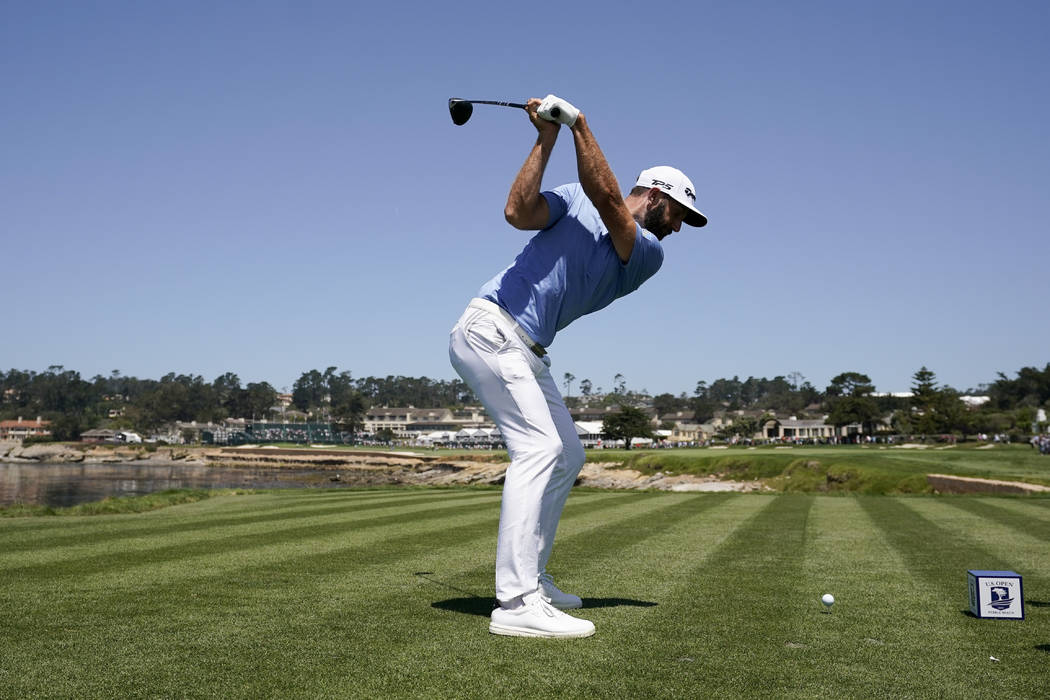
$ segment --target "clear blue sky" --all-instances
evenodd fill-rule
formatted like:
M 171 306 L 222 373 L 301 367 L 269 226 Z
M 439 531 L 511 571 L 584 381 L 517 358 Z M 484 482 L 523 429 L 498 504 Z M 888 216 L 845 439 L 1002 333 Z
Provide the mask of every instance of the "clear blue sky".
M 922 364 L 959 390 L 1050 361 L 1048 214 L 1050 187 L 1050 2 L 861 2 L 521 3 L 61 2 L 0 0 L 0 255 L 5 303 L 0 326 L 0 367 L 41 371 L 56 363 L 89 377 L 115 369 L 147 379 L 175 371 L 212 378 L 226 371 L 282 389 L 308 369 L 336 366 L 355 375 L 455 377 L 447 358 L 447 332 L 478 287 L 512 260 L 528 238 L 502 221 L 504 196 L 536 133 L 522 112 L 479 105 L 467 126 L 453 127 L 445 104 L 449 97 L 515 100 L 555 92 L 583 110 L 625 191 L 645 166 L 671 163 L 691 175 L 711 224 L 666 238 L 664 269 L 637 292 L 561 332 L 551 349 L 555 378 L 569 372 L 608 390 L 621 372 L 631 389 L 690 394 L 698 380 L 801 373 L 819 389 L 843 370 L 867 373 L 881 392 L 906 390 Z M 549 187 L 577 179 L 571 140 L 563 134 L 544 180 Z

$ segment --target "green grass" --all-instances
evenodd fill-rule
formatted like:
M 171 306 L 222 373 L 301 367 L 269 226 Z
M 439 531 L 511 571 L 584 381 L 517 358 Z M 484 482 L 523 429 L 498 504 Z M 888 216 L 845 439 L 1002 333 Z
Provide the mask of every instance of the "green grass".
M 0 518 L 11 517 L 106 515 L 140 513 L 176 505 L 191 503 L 217 496 L 246 493 L 253 493 L 249 490 L 223 489 L 170 489 L 140 496 L 129 496 L 109 497 L 100 501 L 84 503 L 67 507 L 56 507 L 27 504 L 15 504 L 8 506 L 0 506 Z
M 587 461 L 613 463 L 648 474 L 659 472 L 704 476 L 709 474 L 732 480 L 761 480 L 773 490 L 787 492 L 847 492 L 871 494 L 920 494 L 933 492 L 925 477 L 930 473 L 1019 481 L 1050 486 L 1050 458 L 1038 454 L 1028 445 L 987 445 L 965 443 L 954 447 L 932 446 L 922 448 L 879 445 L 813 446 L 779 446 L 644 450 L 590 450 Z M 486 451 L 414 448 L 417 453 L 495 462 L 509 461 L 505 450 Z M 363 448 L 381 451 L 387 448 Z
M 599 633 L 586 640 L 558 641 L 494 637 L 487 632 L 499 495 L 497 489 L 380 489 L 361 491 L 286 491 L 212 498 L 155 511 L 98 517 L 24 518 L 0 520 L 0 697 L 884 697 L 1045 697 L 1050 659 L 1050 498 L 698 494 L 578 490 L 566 508 L 551 568 L 564 588 L 584 596 L 582 616 L 595 622 Z M 967 614 L 966 568 L 1012 568 L 1025 576 L 1026 621 L 977 620 Z M 825 614 L 818 598 L 827 591 L 838 598 L 832 614 Z
M 910 449 L 873 445 L 869 446 L 822 446 L 660 450 L 611 450 L 589 453 L 588 460 L 620 462 L 624 466 L 647 473 L 664 472 L 700 475 L 714 474 L 726 479 L 763 481 L 777 491 L 821 492 L 834 491 L 877 494 L 924 493 L 931 491 L 925 479 L 928 473 L 942 473 L 962 476 L 1010 480 L 1050 485 L 1050 459 L 1037 453 L 1028 446 L 1014 445 L 982 449 L 972 446 L 948 448 Z

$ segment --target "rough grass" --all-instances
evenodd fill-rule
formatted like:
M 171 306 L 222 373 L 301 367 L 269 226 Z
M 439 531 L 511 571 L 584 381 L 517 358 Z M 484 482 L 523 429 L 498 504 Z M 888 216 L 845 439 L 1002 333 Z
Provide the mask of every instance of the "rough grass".
M 0 517 L 68 516 L 105 515 L 146 512 L 171 506 L 190 503 L 218 496 L 252 493 L 253 491 L 225 489 L 172 489 L 139 496 L 110 497 L 99 501 L 80 504 L 68 507 L 54 507 L 39 505 L 17 504 L 0 508 Z
M 925 475 L 932 473 L 1011 480 L 1050 485 L 1050 458 L 1038 454 L 1028 446 L 1011 445 L 985 449 L 970 447 L 920 449 L 878 446 L 829 446 L 734 448 L 723 450 L 701 449 L 651 450 L 607 450 L 600 453 L 601 461 L 620 462 L 623 466 L 651 474 L 657 472 L 714 476 L 734 480 L 761 480 L 773 490 L 793 492 L 851 492 L 877 494 L 930 493 Z M 589 459 L 598 459 L 597 453 L 591 453 Z
M 562 642 L 495 637 L 487 634 L 499 490 L 292 491 L 218 497 L 151 512 L 94 517 L 26 518 L 0 521 L 0 695 L 7 697 L 545 697 L 1045 697 L 1050 647 L 1050 498 L 767 495 L 578 491 L 568 501 L 551 567 L 560 584 L 584 597 L 583 615 L 599 629 L 595 638 Z M 967 568 L 1014 569 L 1023 575 L 1028 620 L 980 621 L 967 614 Z M 818 602 L 825 591 L 838 599 L 829 615 Z

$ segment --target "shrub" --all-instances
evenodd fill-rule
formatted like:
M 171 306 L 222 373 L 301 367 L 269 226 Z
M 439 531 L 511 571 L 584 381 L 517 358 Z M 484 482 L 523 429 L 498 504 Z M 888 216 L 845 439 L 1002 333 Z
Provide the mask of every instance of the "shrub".
M 42 435 L 40 436 L 34 436 L 26 438 L 22 441 L 22 446 L 24 447 L 36 444 L 46 444 L 56 442 L 56 439 L 51 435 Z

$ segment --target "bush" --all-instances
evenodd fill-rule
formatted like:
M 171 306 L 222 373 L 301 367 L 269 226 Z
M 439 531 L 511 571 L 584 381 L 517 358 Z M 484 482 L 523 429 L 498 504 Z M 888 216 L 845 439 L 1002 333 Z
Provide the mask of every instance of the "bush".
M 931 489 L 924 474 L 910 474 L 889 470 L 838 463 L 825 464 L 817 460 L 796 460 L 778 477 L 769 481 L 772 486 L 786 492 L 846 492 L 872 494 L 928 493 Z
M 36 444 L 46 444 L 56 442 L 55 436 L 49 435 L 42 435 L 40 436 L 34 436 L 26 438 L 22 441 L 22 446 L 24 447 Z

